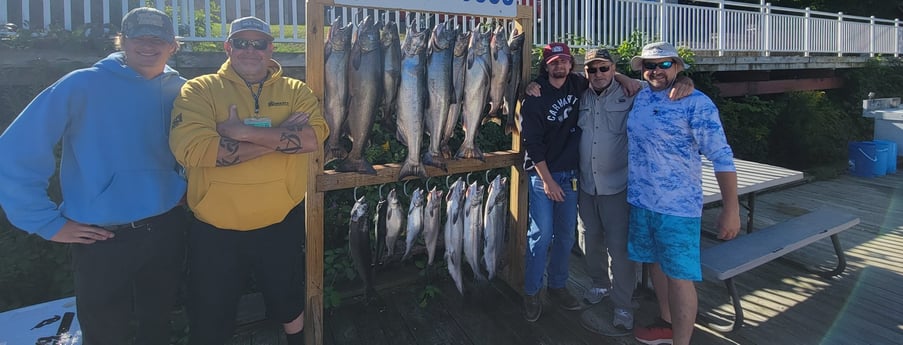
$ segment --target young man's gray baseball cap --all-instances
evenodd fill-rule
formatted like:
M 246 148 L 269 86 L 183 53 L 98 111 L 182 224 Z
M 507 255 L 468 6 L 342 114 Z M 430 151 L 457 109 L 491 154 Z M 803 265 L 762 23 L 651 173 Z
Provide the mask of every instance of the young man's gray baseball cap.
M 121 33 L 126 38 L 135 38 L 145 36 L 149 36 L 157 38 L 169 43 L 175 42 L 175 36 L 171 19 L 167 14 L 154 8 L 144 7 L 139 7 L 130 11 L 123 17 L 121 27 Z
M 228 41 L 237 33 L 245 31 L 256 31 L 264 34 L 268 36 L 271 41 L 273 38 L 269 25 L 264 21 L 258 18 L 250 16 L 236 19 L 231 23 L 229 36 L 227 38 Z

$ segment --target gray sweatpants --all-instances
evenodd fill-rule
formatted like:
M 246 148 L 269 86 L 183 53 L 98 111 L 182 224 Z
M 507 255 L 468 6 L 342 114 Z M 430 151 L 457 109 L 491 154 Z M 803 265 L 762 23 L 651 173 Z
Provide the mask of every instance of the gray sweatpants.
M 633 292 L 636 285 L 636 263 L 628 259 L 627 247 L 630 206 L 626 201 L 626 190 L 617 194 L 596 196 L 580 191 L 578 198 L 578 229 L 584 237 L 584 249 L 587 271 L 593 282 L 593 287 L 611 288 L 611 297 L 613 305 L 617 308 L 631 309 L 631 301 Z M 609 258 L 610 260 L 611 276 L 609 276 Z

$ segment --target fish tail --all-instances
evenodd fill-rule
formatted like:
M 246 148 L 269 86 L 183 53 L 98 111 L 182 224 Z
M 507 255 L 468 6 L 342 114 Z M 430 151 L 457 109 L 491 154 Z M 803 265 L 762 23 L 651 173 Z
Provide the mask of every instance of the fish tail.
M 356 172 L 365 174 L 376 175 L 376 171 L 372 166 L 367 160 L 363 158 L 357 159 L 346 159 L 340 164 L 336 167 L 336 171 L 341 172 Z
M 441 169 L 447 173 L 447 166 L 444 159 L 443 155 L 441 153 L 436 155 L 431 154 L 430 152 L 426 152 L 423 156 L 422 161 L 423 164 L 432 166 Z
M 399 173 L 398 181 L 410 176 L 416 176 L 422 178 L 428 177 L 422 164 L 409 162 L 406 161 L 403 165 Z
M 326 147 L 326 151 L 325 162 L 330 162 L 334 160 L 339 160 L 346 159 L 348 154 L 345 150 L 337 145 L 338 143 L 327 142 Z
M 482 161 L 484 160 L 482 151 L 478 148 L 474 147 L 469 148 L 462 146 L 457 153 L 455 157 L 457 159 L 478 159 Z

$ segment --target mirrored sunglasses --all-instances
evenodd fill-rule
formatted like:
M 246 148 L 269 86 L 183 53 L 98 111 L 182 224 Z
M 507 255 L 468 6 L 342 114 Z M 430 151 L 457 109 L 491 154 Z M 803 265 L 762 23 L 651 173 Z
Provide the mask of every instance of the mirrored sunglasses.
M 663 70 L 665 70 L 669 69 L 673 66 L 674 62 L 672 61 L 664 61 L 657 64 L 656 63 L 644 62 L 643 64 L 643 68 L 647 70 L 653 70 L 657 67 Z
M 252 48 L 256 50 L 266 50 L 269 44 L 269 40 L 265 39 L 252 40 L 236 38 L 230 39 L 230 41 L 233 48 L 242 50 Z
M 596 71 L 603 73 L 610 71 L 611 67 L 609 66 L 601 66 L 597 68 L 593 68 L 587 67 L 586 70 L 588 74 L 594 74 L 598 72 Z

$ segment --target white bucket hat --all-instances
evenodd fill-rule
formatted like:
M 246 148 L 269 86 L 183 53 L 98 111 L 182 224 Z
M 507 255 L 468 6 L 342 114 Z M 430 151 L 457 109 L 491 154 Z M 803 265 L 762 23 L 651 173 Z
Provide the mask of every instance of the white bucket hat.
M 641 55 L 634 57 L 630 60 L 631 68 L 636 71 L 641 71 L 643 61 L 647 59 L 674 58 L 673 59 L 680 62 L 684 70 L 689 69 L 690 66 L 679 56 L 676 48 L 668 42 L 657 42 L 645 45 L 642 50 Z

